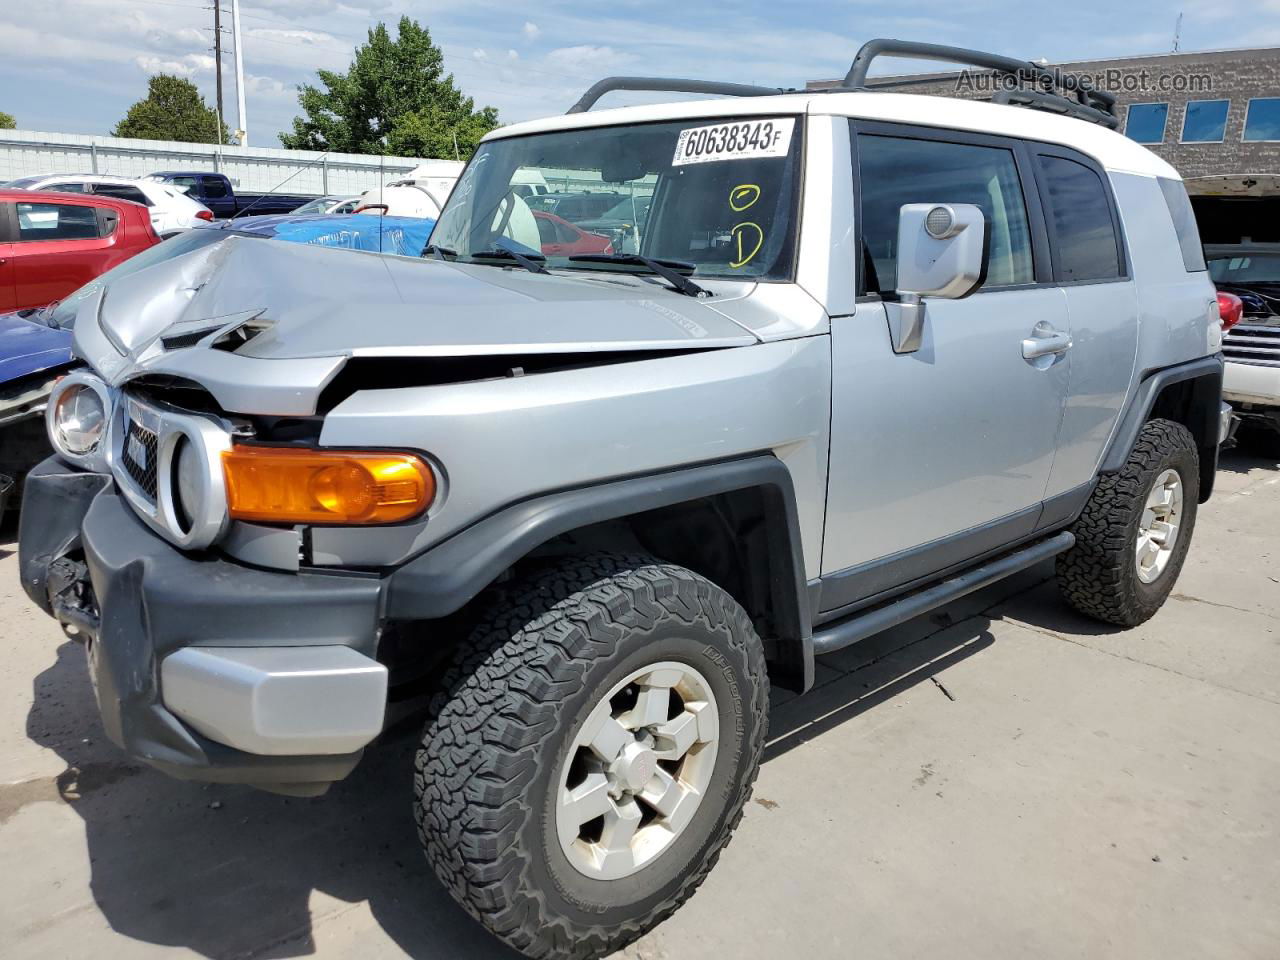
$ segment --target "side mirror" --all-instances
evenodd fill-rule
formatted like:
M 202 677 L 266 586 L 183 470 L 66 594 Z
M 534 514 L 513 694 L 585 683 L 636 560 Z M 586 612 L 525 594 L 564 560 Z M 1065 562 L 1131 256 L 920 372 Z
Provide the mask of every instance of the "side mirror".
M 980 208 L 971 204 L 918 203 L 902 205 L 900 212 L 897 254 L 897 291 L 900 301 L 889 311 L 893 348 L 896 353 L 914 352 L 920 348 L 923 333 L 924 311 L 923 297 L 961 299 L 975 292 L 985 279 L 987 232 L 985 218 Z

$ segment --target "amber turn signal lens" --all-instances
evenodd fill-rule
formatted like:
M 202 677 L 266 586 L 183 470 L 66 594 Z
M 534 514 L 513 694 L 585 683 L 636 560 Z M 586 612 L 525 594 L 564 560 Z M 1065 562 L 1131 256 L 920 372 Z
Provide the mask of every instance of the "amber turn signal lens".
M 436 494 L 435 475 L 420 457 L 410 454 L 322 450 L 287 447 L 236 445 L 222 455 L 230 517 L 237 519 L 265 523 L 384 524 L 409 519 L 425 511 Z

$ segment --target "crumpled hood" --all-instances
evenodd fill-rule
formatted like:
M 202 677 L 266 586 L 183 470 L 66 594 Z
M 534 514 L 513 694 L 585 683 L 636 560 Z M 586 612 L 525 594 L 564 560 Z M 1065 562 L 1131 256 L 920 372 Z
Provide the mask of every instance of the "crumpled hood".
M 162 337 L 171 342 L 183 331 L 198 331 L 222 319 L 254 314 L 266 329 L 236 351 L 241 356 L 264 360 L 362 356 L 434 356 L 628 350 L 676 350 L 745 345 L 758 341 L 749 331 L 698 300 L 674 294 L 666 286 L 599 274 L 579 278 L 530 274 L 522 270 L 383 256 L 232 236 L 222 243 L 153 266 L 108 285 L 97 319 L 109 337 L 151 367 L 149 347 Z

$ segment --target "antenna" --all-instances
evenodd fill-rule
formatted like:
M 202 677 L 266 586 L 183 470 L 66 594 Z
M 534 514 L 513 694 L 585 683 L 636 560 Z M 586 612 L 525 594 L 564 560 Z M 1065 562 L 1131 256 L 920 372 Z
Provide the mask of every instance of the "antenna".
M 1172 52 L 1176 53 L 1179 52 L 1180 46 L 1180 36 L 1183 17 L 1183 12 L 1179 11 L 1176 21 Z

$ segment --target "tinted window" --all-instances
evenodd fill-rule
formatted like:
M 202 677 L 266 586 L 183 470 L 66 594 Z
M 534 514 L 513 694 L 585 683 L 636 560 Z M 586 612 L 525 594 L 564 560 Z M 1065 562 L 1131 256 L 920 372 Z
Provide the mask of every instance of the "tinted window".
M 20 241 L 90 239 L 99 237 L 99 227 L 95 207 L 55 203 L 36 203 L 18 202 L 16 206 Z
M 892 292 L 895 288 L 898 227 L 901 206 L 910 203 L 969 203 L 982 208 L 990 235 L 986 286 L 1033 283 L 1034 277 L 1027 213 L 1013 152 L 1001 148 L 863 134 L 859 138 L 863 249 L 869 259 L 865 288 L 870 292 Z
M 1094 170 L 1073 160 L 1041 154 L 1038 158 L 1042 177 L 1042 192 L 1053 245 L 1056 278 L 1059 282 L 1112 279 L 1121 276 L 1119 249 L 1107 193 L 1100 177 Z
M 1280 98 L 1257 98 L 1249 102 L 1243 137 L 1244 141 L 1280 141 Z
M 211 177 L 202 178 L 204 193 L 205 196 L 212 199 L 222 198 L 228 195 L 226 183 L 219 178 Z
M 1187 105 L 1182 134 L 1182 142 L 1220 142 L 1224 140 L 1229 104 L 1229 100 L 1211 100 L 1209 101 L 1191 101 Z
M 87 192 L 85 183 L 61 183 L 51 185 L 41 188 L 53 192 L 78 193 L 83 193 Z
M 1131 104 L 1128 110 L 1125 135 L 1140 143 L 1161 143 L 1164 139 L 1165 129 L 1169 108 L 1167 103 L 1150 103 L 1146 104 Z
M 144 193 L 136 187 L 120 184 L 95 184 L 92 190 L 95 194 L 133 202 L 148 206 L 152 205 Z
M 1217 256 L 1210 260 L 1208 266 L 1212 280 L 1218 284 L 1248 284 L 1253 283 L 1280 284 L 1280 254 L 1249 252 Z
M 1181 182 L 1166 178 L 1157 178 L 1176 231 L 1185 268 L 1189 272 L 1198 272 L 1206 269 L 1202 246 L 1194 212 L 1191 203 L 1184 186 Z

